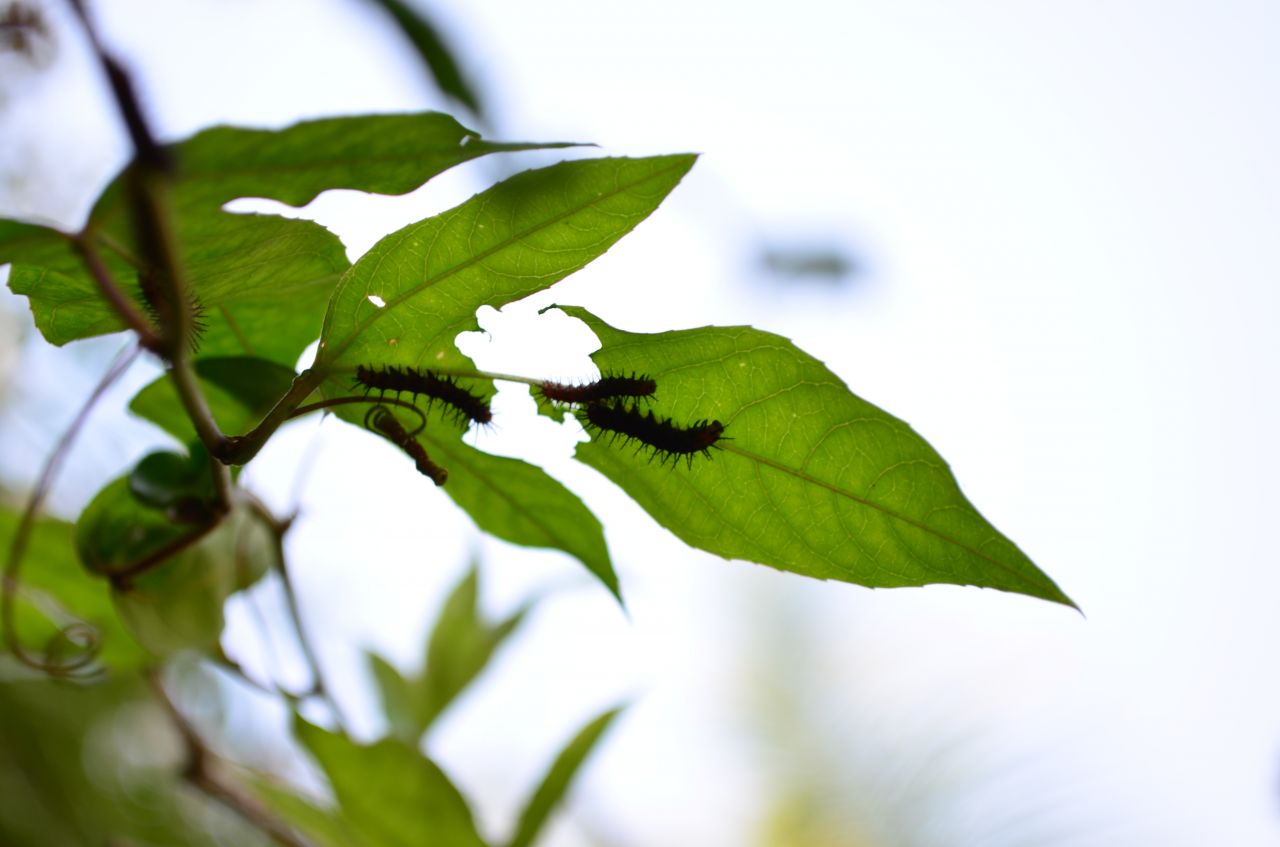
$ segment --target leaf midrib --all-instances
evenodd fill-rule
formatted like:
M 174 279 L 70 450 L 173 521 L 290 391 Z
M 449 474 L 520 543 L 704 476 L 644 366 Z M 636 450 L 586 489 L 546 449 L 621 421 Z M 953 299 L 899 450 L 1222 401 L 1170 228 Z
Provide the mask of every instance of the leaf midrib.
M 1024 574 L 985 553 L 950 535 L 890 508 L 876 503 L 831 483 L 813 476 L 804 471 L 731 444 L 719 444 L 718 447 L 792 476 L 805 482 L 816 485 L 858 504 L 875 510 L 894 520 L 900 521 L 983 560 L 1021 584 L 1042 592 L 1049 588 L 1056 591 L 1070 605 L 1075 606 L 1059 589 L 1040 585 L 1032 581 Z

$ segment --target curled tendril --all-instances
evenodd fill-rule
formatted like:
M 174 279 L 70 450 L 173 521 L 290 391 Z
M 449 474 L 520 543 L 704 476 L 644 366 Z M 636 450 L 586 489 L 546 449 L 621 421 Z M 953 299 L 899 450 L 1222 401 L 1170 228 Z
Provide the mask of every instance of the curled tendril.
M 289 418 L 296 418 L 318 410 L 340 405 L 353 404 L 392 405 L 412 411 L 418 417 L 418 426 L 407 434 L 411 436 L 416 436 L 424 430 L 426 425 L 426 418 L 421 408 L 410 402 L 392 398 L 375 398 L 367 396 L 348 396 L 325 400 L 301 406 L 294 410 Z
M 98 628 L 84 621 L 73 621 L 63 627 L 46 641 L 43 658 L 44 670 L 52 676 L 63 678 L 73 678 L 82 680 L 99 677 L 104 669 L 96 661 L 102 649 L 102 638 Z
M 57 444 L 42 470 L 29 498 L 20 522 L 16 527 L 3 573 L 0 616 L 5 644 L 17 660 L 27 667 L 55 676 L 68 676 L 90 667 L 100 648 L 96 646 L 100 638 L 93 626 L 84 622 L 73 622 L 54 635 L 46 645 L 45 655 L 39 657 L 21 643 L 17 631 L 15 603 L 21 588 L 21 567 L 37 515 L 76 438 L 85 425 L 92 410 L 106 392 L 124 373 L 142 350 L 135 341 L 121 350 Z M 70 662 L 51 661 L 55 644 L 62 642 L 75 644 L 74 637 L 83 632 L 85 645 Z

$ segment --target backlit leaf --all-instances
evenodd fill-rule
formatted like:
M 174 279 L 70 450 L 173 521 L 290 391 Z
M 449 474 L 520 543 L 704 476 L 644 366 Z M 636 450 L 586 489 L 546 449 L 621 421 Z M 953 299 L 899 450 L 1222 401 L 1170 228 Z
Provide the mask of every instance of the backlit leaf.
M 591 356 L 603 373 L 643 372 L 658 381 L 651 412 L 686 427 L 700 420 L 719 420 L 725 435 L 706 455 L 663 465 L 635 445 L 598 436 L 577 448 L 577 458 L 608 476 L 667 528 L 689 544 L 728 558 L 744 559 L 809 576 L 880 587 L 949 583 L 996 588 L 1068 604 L 1072 601 L 1011 542 L 993 528 L 964 497 L 944 460 L 908 425 L 853 394 L 836 375 L 785 338 L 748 327 L 713 327 L 653 334 L 619 331 L 582 309 L 568 306 L 563 311 L 586 322 L 604 346 Z

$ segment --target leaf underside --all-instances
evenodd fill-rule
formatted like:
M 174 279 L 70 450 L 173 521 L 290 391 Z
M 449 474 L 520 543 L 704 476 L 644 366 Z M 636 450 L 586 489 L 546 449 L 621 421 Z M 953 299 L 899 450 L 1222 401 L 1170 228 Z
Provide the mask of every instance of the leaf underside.
M 642 335 L 615 329 L 582 308 L 559 307 L 587 323 L 603 345 L 592 357 L 603 373 L 646 373 L 658 382 L 651 412 L 685 427 L 702 420 L 719 420 L 725 435 L 705 456 L 695 455 L 691 465 L 653 462 L 643 450 L 598 435 L 577 449 L 577 458 L 611 478 L 664 526 L 691 545 L 728 558 L 740 558 L 812 577 L 883 587 L 947 583 L 994 588 L 1075 605 L 1028 557 L 989 524 L 964 497 L 944 460 L 905 423 L 853 394 L 829 369 L 782 337 L 748 327 L 713 327 Z

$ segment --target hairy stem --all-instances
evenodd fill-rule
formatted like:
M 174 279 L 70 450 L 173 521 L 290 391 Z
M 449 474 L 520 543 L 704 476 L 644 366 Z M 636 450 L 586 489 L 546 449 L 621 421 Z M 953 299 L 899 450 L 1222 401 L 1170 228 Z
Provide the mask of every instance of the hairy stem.
M 157 142 L 148 125 L 131 79 L 120 63 L 107 52 L 80 0 L 71 1 L 110 86 L 119 111 L 136 153 L 125 180 L 130 212 L 143 266 L 139 271 L 151 280 L 155 291 L 148 295 L 162 318 L 153 349 L 170 363 L 170 373 L 184 407 L 205 447 L 216 457 L 227 440 L 219 428 L 200 389 L 191 360 L 191 342 L 194 329 L 193 301 L 189 294 L 175 234 L 170 189 L 175 166 L 171 152 Z M 214 477 L 223 506 L 229 506 L 230 477 L 225 469 L 214 469 Z

